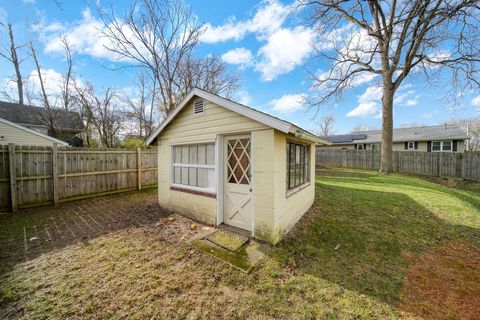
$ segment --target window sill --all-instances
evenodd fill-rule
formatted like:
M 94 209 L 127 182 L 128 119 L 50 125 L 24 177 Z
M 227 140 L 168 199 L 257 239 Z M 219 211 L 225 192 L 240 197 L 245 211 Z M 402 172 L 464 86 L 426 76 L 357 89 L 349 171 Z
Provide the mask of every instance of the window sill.
M 216 194 L 211 192 L 192 189 L 185 187 L 176 186 L 172 186 L 171 185 L 170 190 L 188 193 L 191 194 L 203 196 L 212 198 L 216 198 Z
M 286 191 L 286 197 L 288 198 L 293 195 L 309 186 L 310 186 L 311 183 L 309 182 L 307 182 L 303 184 L 293 188 Z

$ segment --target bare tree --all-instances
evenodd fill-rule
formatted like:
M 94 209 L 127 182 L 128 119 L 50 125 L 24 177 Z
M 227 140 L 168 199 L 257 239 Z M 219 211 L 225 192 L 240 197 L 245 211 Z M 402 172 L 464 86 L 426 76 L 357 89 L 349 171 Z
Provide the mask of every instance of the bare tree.
M 332 115 L 328 115 L 323 117 L 322 116 L 319 126 L 319 134 L 322 136 L 329 136 L 333 134 L 333 126 L 335 122 L 335 117 Z
M 119 131 L 122 127 L 122 118 L 123 112 L 119 112 L 118 107 L 117 94 L 116 89 L 108 88 L 102 91 L 104 92 L 99 96 L 93 96 L 94 107 L 93 112 L 94 123 L 96 127 L 102 144 L 110 148 L 115 146 Z
M 24 105 L 24 87 L 23 80 L 20 68 L 20 66 L 24 59 L 20 59 L 18 53 L 19 49 L 26 45 L 16 45 L 15 42 L 12 25 L 9 22 L 7 25 L 10 45 L 8 49 L 0 50 L 0 56 L 4 58 L 14 65 L 15 73 L 15 78 L 14 82 L 16 82 L 18 95 L 18 102 L 20 105 Z
M 42 118 L 40 120 L 48 127 L 49 135 L 56 137 L 60 137 L 60 128 L 57 129 L 56 120 L 58 113 L 56 109 L 52 107 L 49 96 L 47 93 L 45 86 L 45 82 L 42 73 L 41 67 L 37 56 L 36 51 L 31 41 L 30 46 L 32 58 L 33 58 L 39 81 L 40 91 L 40 100 L 42 103 L 45 110 L 41 115 Z
M 344 90 L 368 78 L 379 77 L 383 92 L 382 101 L 382 129 L 381 172 L 388 173 L 392 171 L 393 105 L 394 95 L 404 80 L 412 74 L 425 75 L 425 79 L 429 80 L 432 73 L 448 71 L 452 78 L 452 87 L 458 89 L 465 85 L 476 87 L 480 85 L 479 70 L 480 54 L 479 25 L 480 9 L 478 0 L 393 0 L 389 1 L 359 0 L 323 0 L 319 1 L 299 0 L 301 4 L 311 8 L 311 19 L 319 37 L 326 35 L 328 44 L 334 47 L 325 50 L 325 41 L 321 41 L 322 47 L 316 46 L 317 57 L 333 61 L 330 70 L 322 74 L 310 73 L 320 93 L 314 104 L 318 106 L 333 97 L 339 97 Z
M 66 110 L 74 110 L 74 104 L 79 100 L 74 98 L 75 90 L 73 89 L 75 80 L 73 72 L 73 60 L 70 46 L 66 38 L 61 38 L 65 49 L 66 69 L 62 76 L 62 80 L 58 87 L 54 89 L 54 92 L 47 90 L 47 84 L 37 54 L 32 42 L 29 43 L 31 53 L 34 63 L 39 85 L 39 93 L 30 97 L 27 95 L 28 99 L 36 100 L 39 105 L 43 106 L 44 110 L 41 114 L 41 120 L 48 128 L 49 134 L 56 138 L 65 139 L 62 132 L 63 129 L 60 125 L 58 120 L 62 112 Z
M 65 49 L 66 70 L 62 76 L 63 80 L 60 86 L 61 97 L 62 107 L 63 109 L 68 110 L 72 107 L 72 103 L 75 101 L 72 97 L 74 91 L 72 88 L 72 84 L 74 80 L 73 69 L 73 59 L 72 55 L 71 46 L 66 37 L 62 37 L 62 43 Z
M 480 120 L 479 116 L 474 118 L 462 119 L 453 119 L 448 121 L 447 123 L 457 126 L 464 130 L 470 138 L 467 144 L 468 146 L 468 151 L 480 151 Z
M 112 88 L 106 88 L 99 94 L 97 94 L 92 84 L 88 83 L 81 87 L 76 87 L 77 92 L 81 107 L 80 113 L 86 127 L 86 141 L 88 146 L 93 145 L 94 138 L 98 137 L 99 143 L 104 146 L 110 148 L 115 146 L 118 140 L 118 136 L 123 125 L 123 117 L 124 113 L 120 106 L 121 104 L 116 90 Z
M 159 111 L 157 95 L 157 89 L 158 85 L 155 78 L 151 79 L 146 72 L 142 70 L 139 74 L 137 82 L 136 81 L 134 92 L 123 96 L 122 99 L 125 103 L 127 108 L 126 112 L 126 116 L 134 122 L 137 129 L 135 133 L 137 135 L 143 139 L 145 139 L 151 134 L 157 123 Z
M 189 57 L 184 61 L 182 62 L 179 75 L 179 85 L 180 95 L 185 95 L 192 88 L 196 87 L 215 94 L 221 94 L 227 98 L 231 98 L 237 90 L 240 79 L 239 75 L 235 72 L 230 72 L 224 62 L 217 57 L 210 55 L 203 59 L 198 59 L 193 57 Z
M 47 94 L 43 77 L 41 70 L 41 68 L 36 52 L 35 47 L 34 49 L 33 45 L 31 41 L 30 44 L 31 54 L 35 64 L 35 66 L 39 80 L 41 99 L 42 97 L 44 107 L 48 109 L 51 109 L 51 105 L 49 100 L 49 96 Z
M 87 146 L 94 146 L 94 141 L 95 131 L 93 110 L 94 106 L 93 102 L 91 97 L 94 95 L 94 91 L 93 86 L 89 83 L 83 86 L 78 83 L 74 80 L 73 85 L 76 92 L 74 99 L 77 100 L 78 109 L 77 110 L 84 125 L 85 129 L 83 132 L 83 136 Z
M 165 111 L 167 112 L 173 108 L 178 98 L 177 93 L 176 81 L 182 60 L 191 55 L 193 48 L 197 45 L 201 31 L 201 26 L 193 17 L 189 8 L 184 5 L 181 0 L 142 0 L 133 4 L 123 17 L 118 18 L 112 10 L 110 14 L 100 12 L 105 25 L 104 36 L 112 43 L 106 47 L 115 55 L 133 65 L 146 68 L 156 80 L 159 85 L 159 89 Z
M 231 93 L 232 84 L 237 84 L 238 77 L 228 75 L 222 62 L 217 59 L 208 58 L 204 60 L 193 60 L 193 51 L 198 45 L 203 26 L 192 13 L 189 7 L 184 4 L 182 0 L 138 0 L 123 16 L 118 17 L 113 10 L 109 12 L 101 11 L 100 13 L 105 26 L 103 34 L 108 41 L 106 48 L 111 51 L 114 56 L 126 63 L 121 67 L 141 67 L 148 71 L 151 77 L 155 79 L 158 88 L 162 111 L 168 113 L 193 85 L 198 85 L 208 90 L 218 93 Z M 200 74 L 193 70 L 203 70 L 209 74 Z M 191 77 L 185 80 L 185 76 Z

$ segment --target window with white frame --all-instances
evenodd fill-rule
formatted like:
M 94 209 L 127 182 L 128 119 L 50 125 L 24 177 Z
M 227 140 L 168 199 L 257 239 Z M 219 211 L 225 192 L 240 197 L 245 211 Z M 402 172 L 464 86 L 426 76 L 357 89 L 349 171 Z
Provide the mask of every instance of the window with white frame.
M 363 150 L 364 149 L 364 145 L 362 144 L 357 144 L 357 150 Z
M 207 191 L 211 192 L 215 192 L 216 179 L 215 176 L 215 143 L 207 143 L 205 144 L 194 144 L 173 146 L 172 150 L 173 154 L 173 177 L 172 182 L 174 186 L 178 186 Z
M 415 148 L 415 143 L 413 142 L 408 142 L 408 150 L 414 150 Z
M 442 141 L 442 150 L 445 151 L 452 151 L 452 141 Z
M 432 141 L 432 149 L 430 149 L 434 152 L 445 151 L 452 151 L 452 142 L 451 140 L 447 140 L 445 141 Z

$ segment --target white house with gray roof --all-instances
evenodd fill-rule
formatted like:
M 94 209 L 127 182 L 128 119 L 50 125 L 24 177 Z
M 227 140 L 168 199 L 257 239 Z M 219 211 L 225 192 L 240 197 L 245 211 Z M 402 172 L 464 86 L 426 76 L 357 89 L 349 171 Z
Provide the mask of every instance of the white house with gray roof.
M 20 145 L 50 146 L 54 143 L 67 146 L 75 136 L 84 130 L 84 126 L 78 113 L 60 109 L 54 109 L 48 110 L 44 108 L 1 101 L 0 102 L 0 144 L 14 143 Z
M 446 125 L 399 128 L 393 130 L 393 151 L 413 151 L 436 152 L 462 152 L 465 150 L 466 142 L 469 138 L 466 133 L 457 126 L 444 124 Z M 332 143 L 331 145 L 324 145 L 318 146 L 318 148 L 341 149 L 374 150 L 380 148 L 382 137 L 382 133 L 380 129 L 371 131 L 353 132 L 349 134 L 335 135 L 323 137 Z

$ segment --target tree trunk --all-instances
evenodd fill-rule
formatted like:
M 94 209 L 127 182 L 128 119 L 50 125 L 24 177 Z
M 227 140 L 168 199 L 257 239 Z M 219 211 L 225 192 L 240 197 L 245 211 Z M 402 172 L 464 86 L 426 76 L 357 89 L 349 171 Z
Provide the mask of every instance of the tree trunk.
M 390 174 L 393 170 L 392 160 L 393 148 L 393 106 L 394 90 L 392 84 L 387 82 L 387 83 L 384 82 L 383 90 L 382 105 L 382 133 L 381 156 L 381 162 L 379 171 L 385 174 Z
M 16 80 L 18 92 L 18 104 L 20 105 L 24 105 L 23 82 L 21 73 L 20 68 L 20 62 L 18 58 L 17 52 L 17 48 L 15 45 L 14 37 L 13 33 L 12 26 L 11 24 L 8 24 L 9 34 L 11 46 L 10 51 L 11 49 L 11 60 L 14 66 L 16 75 Z

